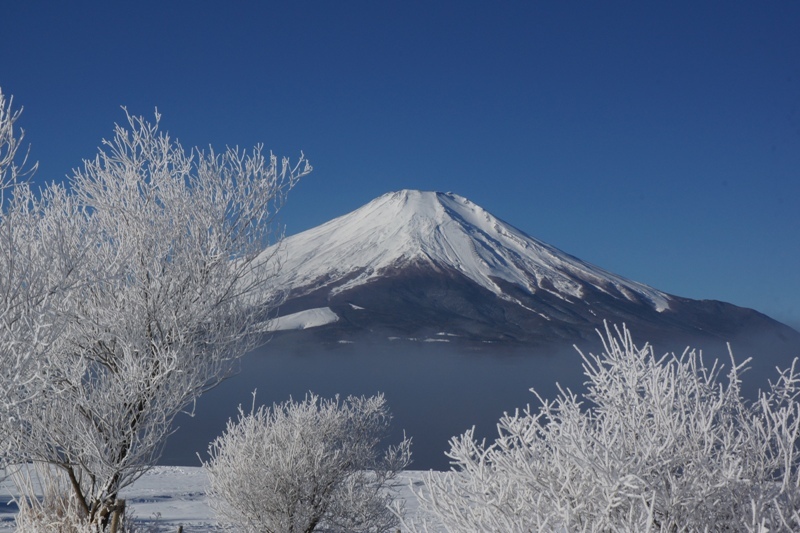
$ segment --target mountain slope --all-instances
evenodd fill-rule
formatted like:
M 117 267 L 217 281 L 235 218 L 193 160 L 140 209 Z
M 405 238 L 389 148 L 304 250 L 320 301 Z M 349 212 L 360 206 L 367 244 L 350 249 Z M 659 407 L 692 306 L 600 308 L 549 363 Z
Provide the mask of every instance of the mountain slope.
M 543 291 L 569 302 L 584 297 L 584 286 L 588 283 L 603 292 L 622 296 L 631 300 L 645 300 L 659 311 L 668 307 L 668 295 L 644 285 L 630 281 L 582 261 L 531 237 L 498 219 L 465 198 L 453 194 L 405 190 L 384 195 L 355 211 L 286 240 L 287 261 L 280 276 L 301 294 L 308 287 L 318 287 L 321 282 L 332 287 L 332 294 L 344 291 L 409 265 L 428 265 L 436 269 L 449 269 L 462 273 L 474 282 L 503 299 L 516 301 L 497 280 L 519 286 L 532 293 Z
M 720 302 L 698 301 L 673 296 L 594 266 L 531 237 L 499 219 L 468 200 L 455 194 L 406 190 L 385 194 L 355 211 L 285 240 L 279 253 L 283 263 L 276 282 L 291 290 L 279 314 L 284 315 L 322 308 L 329 321 L 317 324 L 313 334 L 322 341 L 347 342 L 366 336 L 385 339 L 413 339 L 440 342 L 527 344 L 546 344 L 558 341 L 572 342 L 595 337 L 594 330 L 606 320 L 625 324 L 650 339 L 667 338 L 732 340 L 743 335 L 776 335 L 800 341 L 800 334 L 756 312 Z

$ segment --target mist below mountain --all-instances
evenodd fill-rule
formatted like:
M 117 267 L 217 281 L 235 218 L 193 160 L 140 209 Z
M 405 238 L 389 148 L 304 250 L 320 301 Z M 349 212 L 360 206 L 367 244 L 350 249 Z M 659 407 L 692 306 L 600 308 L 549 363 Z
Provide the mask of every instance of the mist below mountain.
M 285 401 L 291 397 L 301 400 L 309 390 L 326 397 L 383 393 L 394 416 L 389 443 L 399 442 L 404 431 L 413 438 L 413 469 L 447 470 L 450 466 L 444 452 L 449 449 L 448 439 L 475 425 L 478 438 L 492 439 L 497 436 L 496 423 L 504 411 L 512 412 L 529 404 L 536 408 L 536 398 L 528 391 L 532 386 L 545 398 L 554 398 L 558 393 L 556 382 L 575 391 L 583 390 L 582 360 L 572 346 L 531 349 L 501 349 L 493 347 L 483 351 L 419 342 L 398 342 L 389 344 L 355 343 L 311 350 L 290 340 L 276 339 L 242 359 L 240 372 L 200 398 L 194 419 L 181 415 L 176 422 L 180 428 L 169 439 L 161 464 L 178 465 L 198 465 L 197 452 L 204 458 L 209 441 L 222 433 L 229 417 L 235 418 L 239 404 L 248 412 L 253 402 L 252 392 L 257 389 L 256 405 Z M 752 369 L 743 376 L 745 395 L 754 397 L 759 387 L 765 387 L 768 378 L 775 379 L 774 365 L 787 366 L 793 356 L 785 346 L 754 353 L 753 346 L 770 349 L 764 338 L 732 346 L 738 362 L 753 355 Z M 730 368 L 727 348 L 722 343 L 707 343 L 701 346 L 708 364 L 714 357 Z M 655 344 L 656 353 L 680 350 L 684 347 Z M 598 351 L 599 341 L 587 342 L 580 347 L 585 351 Z M 634 340 L 641 345 L 646 341 L 634 333 Z

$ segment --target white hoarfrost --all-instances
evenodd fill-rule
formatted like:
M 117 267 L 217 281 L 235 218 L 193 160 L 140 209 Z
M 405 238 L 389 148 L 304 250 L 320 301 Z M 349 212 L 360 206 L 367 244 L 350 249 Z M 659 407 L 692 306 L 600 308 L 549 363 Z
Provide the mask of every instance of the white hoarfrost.
M 22 182 L 14 160 L 15 145 L 7 139 L 13 117 L 0 92 L 0 467 L 30 464 L 56 472 L 46 478 L 44 499 L 22 478 L 18 486 L 18 531 L 123 531 L 124 506 L 118 495 L 158 461 L 177 414 L 192 409 L 197 398 L 236 370 L 237 359 L 259 342 L 258 321 L 278 302 L 281 291 L 263 269 L 260 276 L 251 275 L 271 262 L 261 254 L 268 243 L 275 241 L 271 220 L 298 179 L 312 170 L 303 157 L 292 166 L 257 147 L 248 153 L 232 148 L 220 154 L 186 149 L 160 130 L 157 124 L 127 114 L 127 125 L 117 125 L 112 138 L 70 178 L 68 187 L 50 186 L 37 196 Z
M 247 414 L 240 407 L 238 421 L 230 420 L 224 433 L 213 441 L 208 447 L 209 461 L 202 463 L 209 477 L 208 497 L 220 521 L 229 530 L 241 533 L 282 532 L 330 532 L 371 533 L 395 531 L 400 519 L 387 507 L 396 500 L 391 490 L 397 476 L 411 461 L 410 440 L 406 439 L 383 454 L 377 449 L 388 433 L 391 418 L 383 395 L 325 399 L 309 392 L 304 401 L 291 400 L 268 408 L 264 406 Z
M 581 298 L 587 283 L 606 293 L 615 293 L 633 301 L 642 299 L 661 312 L 669 307 L 670 296 L 649 286 L 631 281 L 578 259 L 532 237 L 495 217 L 466 198 L 450 193 L 404 190 L 383 195 L 355 211 L 312 229 L 287 238 L 281 246 L 284 259 L 279 276 L 283 282 L 298 289 L 331 285 L 333 294 L 362 284 L 382 275 L 387 270 L 415 262 L 453 268 L 501 298 L 519 303 L 496 283 L 498 279 L 523 287 L 532 292 L 544 291 L 568 301 Z
M 650 344 L 638 349 L 628 330 L 606 327 L 601 355 L 582 354 L 586 392 L 580 395 L 560 386 L 557 398 L 551 401 L 535 393 L 539 406 L 505 414 L 497 424 L 498 438 L 492 443 L 476 439 L 474 427 L 450 440 L 451 472 L 426 475 L 416 492 L 421 512 L 417 518 L 398 509 L 404 532 L 503 533 L 696 532 L 800 532 L 800 367 L 797 359 L 750 403 L 741 396 L 741 375 L 749 360 L 737 365 L 732 357 L 727 376 L 718 361 L 706 366 L 701 353 L 688 348 L 680 355 L 657 356 Z

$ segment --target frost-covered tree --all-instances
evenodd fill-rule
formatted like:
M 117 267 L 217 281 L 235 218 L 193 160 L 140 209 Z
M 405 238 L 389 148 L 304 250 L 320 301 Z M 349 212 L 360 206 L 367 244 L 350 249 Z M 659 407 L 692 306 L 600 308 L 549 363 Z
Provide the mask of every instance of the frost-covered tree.
M 11 99 L 7 99 L 0 88 L 0 467 L 16 460 L 18 450 L 12 437 L 18 429 L 21 416 L 42 387 L 42 355 L 63 330 L 64 326 L 60 311 L 65 307 L 65 291 L 80 282 L 76 273 L 85 249 L 86 227 L 80 209 L 62 187 L 51 187 L 41 194 L 34 194 L 27 180 L 36 166 L 26 167 L 27 154 L 19 154 L 23 133 L 14 127 L 21 113 L 13 109 Z
M 453 532 L 604 531 L 647 532 L 697 531 L 800 531 L 800 371 L 795 365 L 779 374 L 777 380 L 751 404 L 742 399 L 739 378 L 744 366 L 733 364 L 724 380 L 720 365 L 705 366 L 700 353 L 688 349 L 681 355 L 656 356 L 649 345 L 637 349 L 625 327 L 612 333 L 607 327 L 602 355 L 582 355 L 588 383 L 583 398 L 564 389 L 554 401 L 538 397 L 540 408 L 503 416 L 498 425 L 499 437 L 492 445 L 476 441 L 472 430 L 451 439 L 452 471 L 428 475 L 418 497 L 431 525 Z M 412 531 L 427 530 L 424 520 L 412 517 L 407 525 Z
M 268 409 L 264 406 L 247 414 L 240 409 L 238 421 L 229 421 L 225 433 L 209 445 L 210 460 L 203 465 L 210 479 L 208 497 L 221 523 L 233 530 L 248 533 L 300 533 L 323 532 L 374 533 L 394 531 L 399 520 L 387 509 L 393 498 L 389 488 L 395 475 L 410 463 L 410 439 L 405 439 L 396 447 L 390 447 L 382 457 L 377 448 L 389 428 L 390 418 L 383 395 L 327 400 L 310 393 L 302 402 L 288 401 Z
M 96 158 L 85 162 L 69 181 L 69 198 L 85 216 L 89 245 L 81 257 L 78 276 L 85 281 L 68 288 L 58 313 L 65 326 L 40 360 L 43 384 L 12 437 L 24 460 L 53 464 L 67 474 L 75 504 L 86 522 L 104 528 L 109 524 L 120 490 L 134 481 L 158 460 L 176 414 L 192 406 L 198 396 L 234 371 L 236 362 L 258 339 L 258 324 L 281 297 L 281 288 L 270 285 L 277 259 L 261 255 L 278 234 L 272 226 L 273 217 L 298 179 L 312 169 L 302 157 L 295 165 L 264 154 L 260 146 L 246 153 L 234 148 L 217 155 L 213 150 L 187 150 L 160 130 L 158 113 L 154 123 L 127 114 L 127 124 L 116 127 L 113 138 L 104 142 Z
M 42 306 L 38 305 L 41 299 L 39 294 L 27 294 L 25 279 L 30 273 L 29 265 L 25 265 L 38 251 L 38 246 L 30 246 L 30 235 L 36 232 L 33 228 L 36 218 L 34 214 L 38 209 L 27 201 L 27 191 L 20 191 L 24 187 L 18 183 L 21 162 L 17 159 L 22 133 L 14 128 L 21 112 L 12 108 L 13 99 L 7 99 L 0 87 L 0 468 L 3 464 L 9 449 L 7 426 L 19 401 L 13 383 L 19 381 L 19 376 L 26 376 L 34 358 L 28 356 L 27 346 L 38 346 L 36 329 L 25 324 L 38 324 Z M 19 189 L 21 194 L 15 194 Z

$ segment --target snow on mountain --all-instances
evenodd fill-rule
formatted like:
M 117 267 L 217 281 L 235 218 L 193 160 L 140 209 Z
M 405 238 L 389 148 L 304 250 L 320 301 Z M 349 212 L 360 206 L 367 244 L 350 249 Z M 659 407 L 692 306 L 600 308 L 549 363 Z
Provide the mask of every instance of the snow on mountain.
M 328 307 L 305 310 L 265 321 L 264 330 L 270 332 L 292 330 L 299 330 L 311 328 L 333 323 L 338 321 L 339 317 Z
M 532 237 L 495 217 L 466 198 L 450 193 L 403 190 L 384 195 L 356 210 L 317 227 L 285 239 L 282 248 L 283 260 L 277 282 L 292 287 L 293 295 L 302 294 L 305 288 L 331 287 L 331 296 L 380 277 L 386 272 L 414 264 L 427 264 L 436 269 L 451 269 L 459 272 L 504 300 L 526 306 L 501 288 L 500 280 L 519 286 L 534 294 L 540 291 L 551 294 L 569 303 L 582 298 L 587 283 L 602 292 L 635 301 L 645 301 L 659 313 L 669 308 L 671 297 L 649 286 L 628 280 L 578 259 Z

